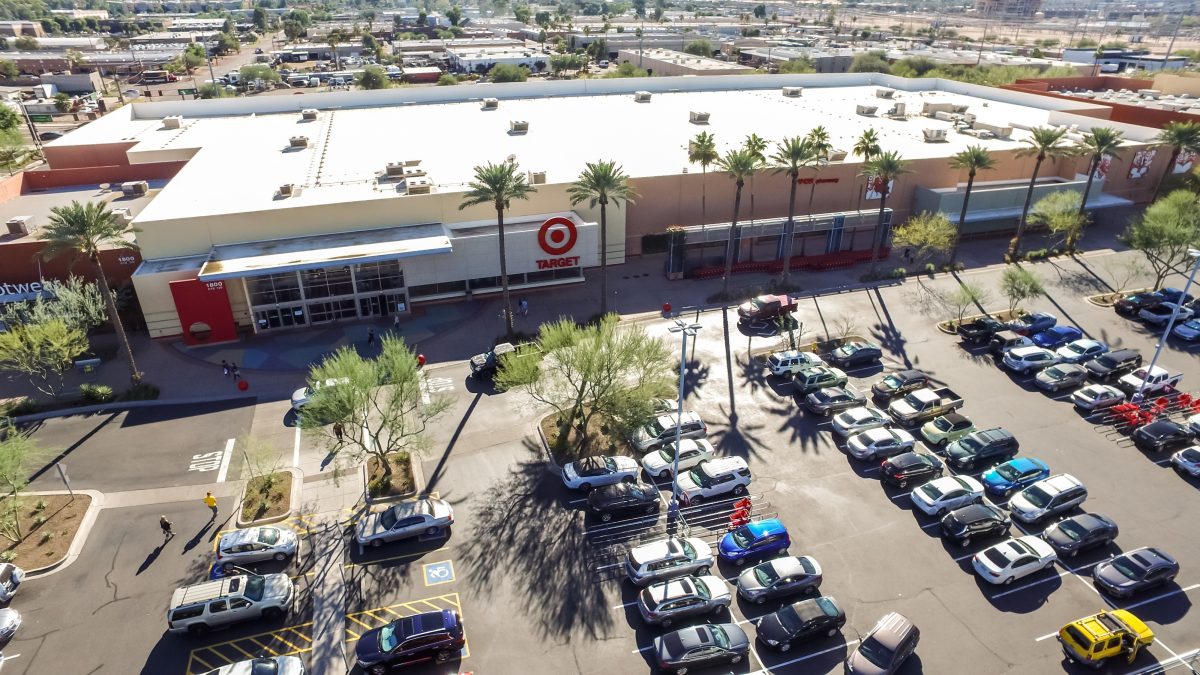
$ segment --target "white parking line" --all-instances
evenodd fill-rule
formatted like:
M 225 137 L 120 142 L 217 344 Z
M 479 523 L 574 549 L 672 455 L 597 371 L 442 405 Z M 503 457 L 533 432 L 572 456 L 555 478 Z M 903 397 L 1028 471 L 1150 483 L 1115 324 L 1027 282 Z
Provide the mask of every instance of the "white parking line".
M 1200 588 L 1200 584 L 1193 584 L 1193 585 L 1160 594 L 1123 607 L 1123 609 L 1130 610 L 1159 600 L 1165 598 L 1184 593 Z
M 988 596 L 990 600 L 995 600 L 1009 595 L 1018 592 L 1046 583 L 1060 579 L 1072 573 L 1068 571 L 1063 571 L 1054 576 L 1043 579 L 1027 584 L 1011 588 L 1011 589 L 994 595 Z
M 904 492 L 897 495 L 891 496 L 890 498 L 893 502 L 901 499 L 910 499 L 911 497 L 910 493 Z
M 595 569 L 597 572 L 618 567 L 622 566 L 625 563 L 621 562 L 622 563 L 614 563 L 597 567 Z
M 230 437 L 227 441 L 220 465 L 216 482 L 220 483 L 226 480 L 232 453 L 236 440 Z
M 877 466 L 866 469 L 865 469 L 861 472 L 865 474 L 871 473 L 882 470 L 882 466 Z
M 1155 664 L 1127 674 L 1128 675 L 1141 675 L 1156 671 L 1162 672 L 1166 668 L 1162 668 L 1176 662 L 1183 662 L 1195 656 L 1200 653 L 1200 649 L 1193 649 L 1182 654 L 1176 655 L 1168 659 L 1160 660 Z M 1166 648 L 1161 642 L 1156 640 L 1158 644 Z
M 974 557 L 975 553 L 968 553 L 963 555 L 952 558 L 956 562 L 961 562 L 964 560 Z
M 859 643 L 860 639 L 855 639 L 827 649 L 802 656 L 774 665 L 770 668 L 779 669 L 817 657 L 841 649 L 847 649 Z M 761 675 L 770 673 L 771 671 L 767 669 L 755 671 L 748 675 Z
M 935 522 L 928 523 L 920 526 L 923 530 L 932 528 L 940 526 L 940 521 L 933 521 Z

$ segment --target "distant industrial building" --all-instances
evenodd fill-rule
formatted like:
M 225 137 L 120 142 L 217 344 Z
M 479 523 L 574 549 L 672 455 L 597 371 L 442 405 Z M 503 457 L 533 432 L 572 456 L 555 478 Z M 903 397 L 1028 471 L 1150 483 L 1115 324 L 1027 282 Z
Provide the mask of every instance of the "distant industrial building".
M 452 69 L 459 72 L 478 72 L 490 70 L 494 65 L 503 64 L 528 67 L 532 70 L 543 70 L 549 67 L 550 55 L 533 49 L 493 48 L 456 48 L 447 50 L 449 64 Z
M 708 75 L 740 75 L 749 74 L 755 71 L 752 67 L 712 58 L 700 57 L 686 52 L 655 48 L 642 50 L 619 50 L 618 61 L 628 62 L 648 71 L 653 75 L 660 76 Z
M 7 36 L 27 36 L 39 38 L 43 37 L 45 33 L 43 28 L 39 22 L 31 21 L 0 21 L 0 35 Z
M 989 17 L 1031 17 L 1040 10 L 1043 0 L 976 0 L 975 9 L 978 14 Z
M 1187 66 L 1188 58 L 1181 56 L 1168 57 L 1151 55 L 1150 50 L 1103 49 L 1098 56 L 1094 49 L 1063 49 L 1063 61 L 1093 65 L 1099 63 L 1099 73 L 1115 73 L 1135 71 L 1156 72 L 1162 70 L 1181 70 Z

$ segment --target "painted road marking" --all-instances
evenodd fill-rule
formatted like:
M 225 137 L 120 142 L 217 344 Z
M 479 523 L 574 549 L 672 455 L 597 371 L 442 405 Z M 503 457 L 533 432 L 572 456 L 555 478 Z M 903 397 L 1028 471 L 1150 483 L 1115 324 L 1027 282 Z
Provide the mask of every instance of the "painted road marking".
M 817 657 L 841 649 L 848 649 L 861 641 L 858 638 L 817 652 L 805 655 L 780 663 L 770 666 L 771 669 L 779 669 Z M 770 673 L 769 668 L 752 672 L 750 675 L 760 675 Z
M 293 453 L 293 461 L 292 466 L 299 469 L 300 463 L 301 430 L 298 425 L 295 429 Z
M 430 586 L 451 583 L 455 580 L 455 574 L 452 561 L 448 560 L 423 565 L 424 580 L 426 586 Z
M 362 633 L 385 625 L 396 619 L 435 610 L 452 609 L 461 612 L 458 592 L 438 596 L 347 614 L 346 642 L 358 641 Z
M 233 449 L 236 441 L 232 437 L 227 441 L 221 461 L 219 466 L 219 470 L 216 482 L 220 483 L 226 480 Z
M 187 675 L 197 675 L 208 672 L 228 664 L 265 655 L 270 656 L 289 656 L 302 654 L 311 650 L 312 636 L 312 621 L 302 624 L 194 649 L 190 652 L 187 670 Z
M 188 471 L 195 471 L 202 472 L 213 471 L 219 469 L 221 464 L 222 456 L 221 452 L 198 453 L 192 456 L 188 467 Z

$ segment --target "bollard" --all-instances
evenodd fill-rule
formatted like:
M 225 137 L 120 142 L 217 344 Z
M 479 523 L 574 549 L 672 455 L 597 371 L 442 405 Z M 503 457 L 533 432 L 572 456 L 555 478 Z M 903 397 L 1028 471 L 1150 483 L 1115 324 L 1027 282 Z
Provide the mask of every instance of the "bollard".
M 247 391 L 249 387 L 248 381 L 244 379 L 238 380 L 237 388 L 241 391 Z
M 662 312 L 665 316 L 669 316 L 671 313 L 672 307 L 669 302 L 664 302 L 662 306 Z
M 423 367 L 426 362 L 426 357 L 422 354 L 417 354 L 417 359 L 418 367 Z

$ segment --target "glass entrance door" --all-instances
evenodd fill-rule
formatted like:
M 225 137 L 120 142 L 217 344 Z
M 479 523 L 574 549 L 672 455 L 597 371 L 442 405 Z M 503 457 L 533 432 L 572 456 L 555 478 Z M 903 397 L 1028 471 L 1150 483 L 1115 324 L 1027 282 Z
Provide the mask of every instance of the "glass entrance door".
M 258 330 L 293 327 L 307 325 L 304 309 L 301 305 L 255 309 L 255 319 Z

